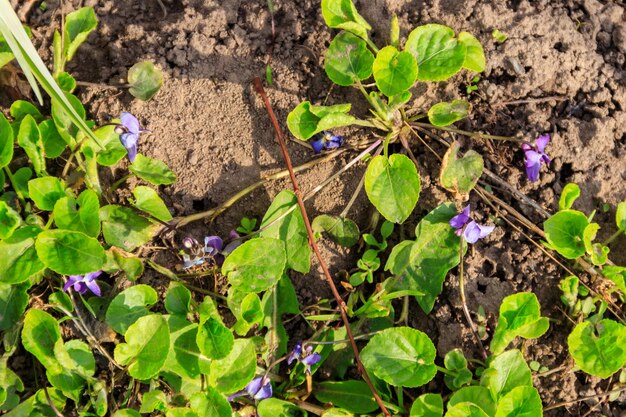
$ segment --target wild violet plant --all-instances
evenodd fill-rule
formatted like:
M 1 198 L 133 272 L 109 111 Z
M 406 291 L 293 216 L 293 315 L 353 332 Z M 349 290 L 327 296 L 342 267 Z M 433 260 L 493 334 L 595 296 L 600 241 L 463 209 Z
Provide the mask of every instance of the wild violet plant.
M 626 366 L 626 323 L 617 316 L 615 320 L 603 317 L 610 305 L 601 295 L 588 296 L 588 288 L 580 286 L 579 278 L 571 275 L 562 281 L 560 287 L 563 293 L 562 299 L 568 308 L 569 313 L 581 317 L 582 321 L 576 325 L 568 338 L 568 348 L 577 366 L 586 373 L 603 378 L 608 378 Z M 626 202 L 619 203 L 616 212 L 615 221 L 617 228 L 616 232 L 604 242 L 594 242 L 600 225 L 592 222 L 595 212 L 588 216 L 572 207 L 580 194 L 580 188 L 571 182 L 564 187 L 559 202 L 559 211 L 544 222 L 545 240 L 544 245 L 554 250 L 567 259 L 583 259 L 599 269 L 602 276 L 612 283 L 613 289 L 623 301 L 626 293 L 626 267 L 615 265 L 608 258 L 610 251 L 609 245 L 619 236 L 626 233 Z
M 340 86 L 351 86 L 359 89 L 369 104 L 372 117 L 363 121 L 349 114 L 351 104 L 341 104 L 330 106 L 319 106 L 306 101 L 297 106 L 289 115 L 287 119 L 289 130 L 298 139 L 307 140 L 324 131 L 321 138 L 313 140 L 312 145 L 316 152 L 320 151 L 322 143 L 336 147 L 337 142 L 326 139 L 334 137 L 327 130 L 343 126 L 358 125 L 376 129 L 385 135 L 382 153 L 370 160 L 365 177 L 365 189 L 371 202 L 387 220 L 396 223 L 404 222 L 416 206 L 420 190 L 420 180 L 416 167 L 408 157 L 402 154 L 389 155 L 389 144 L 396 141 L 405 143 L 411 132 L 411 124 L 426 115 L 418 114 L 408 104 L 412 96 L 410 89 L 417 82 L 445 81 L 463 69 L 482 73 L 485 66 L 485 59 L 482 47 L 477 39 L 467 32 L 462 32 L 456 37 L 452 29 L 442 25 L 430 24 L 414 28 L 401 48 L 397 19 L 393 19 L 389 45 L 379 49 L 367 35 L 371 27 L 358 13 L 351 0 L 323 0 L 321 6 L 324 19 L 329 27 L 342 30 L 332 41 L 325 57 L 324 68 L 331 81 Z M 433 126 L 444 127 L 467 116 L 471 105 L 460 99 L 452 102 L 436 104 L 427 111 L 427 116 Z M 455 154 L 447 157 L 451 164 L 458 161 Z M 479 159 L 478 177 L 482 171 L 482 159 Z M 366 81 L 373 77 L 374 84 L 366 85 Z

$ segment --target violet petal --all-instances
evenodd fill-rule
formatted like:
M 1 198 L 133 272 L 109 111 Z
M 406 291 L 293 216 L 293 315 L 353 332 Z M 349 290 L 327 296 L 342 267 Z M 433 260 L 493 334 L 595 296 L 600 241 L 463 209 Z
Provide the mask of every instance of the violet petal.
M 234 399 L 240 396 L 246 395 L 247 393 L 247 391 L 245 390 L 241 390 L 229 396 L 228 396 L 227 400 L 230 402 Z
M 138 121 L 136 117 L 130 113 L 126 112 L 123 112 L 120 117 L 121 124 L 128 129 L 129 132 L 137 135 L 140 131 L 140 126 Z
M 138 134 L 130 133 L 124 133 L 120 137 L 121 144 L 126 148 L 128 155 L 129 160 L 132 164 L 136 156 L 137 152 Z
M 76 275 L 74 276 L 69 276 L 66 282 L 63 287 L 63 291 L 65 291 L 67 292 L 71 286 L 72 286 L 77 282 L 81 280 L 82 280 L 82 276 Z
M 101 292 L 100 288 L 95 280 L 89 280 L 91 281 L 86 281 L 85 284 L 89 290 L 90 290 L 97 296 L 101 296 Z
M 472 244 L 485 237 L 489 235 L 495 228 L 495 226 L 480 225 L 473 220 L 465 226 L 464 235 L 465 239 L 468 243 Z
M 469 220 L 470 212 L 470 207 L 468 204 L 460 213 L 452 218 L 449 222 L 450 226 L 458 230 L 459 229 L 463 227 Z
M 95 279 L 101 275 L 102 273 L 102 271 L 100 270 L 98 271 L 92 272 L 85 275 L 84 279 L 87 281 L 91 281 Z
M 288 365 L 292 365 L 291 364 L 294 360 L 298 361 L 299 360 L 302 353 L 302 342 L 297 342 L 294 347 L 287 361 Z
M 223 246 L 223 240 L 218 236 L 207 236 L 204 240 L 205 245 L 204 246 L 204 253 L 213 256 L 222 250 Z
M 226 245 L 222 252 L 225 256 L 229 255 L 232 252 L 243 243 L 241 240 L 234 240 Z
M 79 281 L 75 283 L 73 287 L 75 291 L 76 291 L 81 294 L 83 294 L 87 291 L 87 287 L 84 282 L 80 281 Z
M 325 144 L 325 148 L 328 149 L 335 149 L 339 147 L 343 144 L 344 140 L 343 136 L 338 136 L 330 135 L 330 139 L 327 140 Z
M 538 179 L 540 168 L 540 163 L 537 163 L 530 165 L 527 162 L 526 167 L 526 172 L 528 179 L 532 182 L 536 182 Z
M 311 145 L 313 149 L 316 154 L 321 152 L 324 146 L 324 141 L 323 137 L 318 139 L 317 139 L 310 142 Z
M 479 238 L 480 234 L 480 230 L 477 223 L 473 220 L 472 219 L 465 227 L 463 234 L 466 241 L 471 244 L 475 243 Z
M 321 360 L 321 356 L 320 354 L 316 352 L 308 356 L 301 360 L 302 363 L 308 367 L 309 367 L 317 363 Z
M 262 386 L 262 383 L 263 377 L 256 377 L 258 378 L 254 378 L 250 383 L 249 382 L 245 388 L 245 390 L 249 396 L 253 397 L 258 393 Z
M 272 389 L 271 383 L 269 379 L 266 379 L 261 387 L 258 391 L 253 397 L 256 400 L 263 400 L 272 397 L 273 394 Z
M 548 134 L 546 135 L 542 135 L 537 138 L 535 142 L 536 147 L 539 152 L 543 153 L 545 148 L 549 142 L 550 140 L 550 135 Z

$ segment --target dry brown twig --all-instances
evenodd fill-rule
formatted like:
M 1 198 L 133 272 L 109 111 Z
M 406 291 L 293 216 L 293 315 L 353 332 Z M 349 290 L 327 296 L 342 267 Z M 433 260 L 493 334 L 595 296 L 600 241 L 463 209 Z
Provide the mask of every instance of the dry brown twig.
M 339 311 L 352 347 L 354 353 L 357 366 L 364 380 L 369 387 L 377 403 L 386 417 L 392 416 L 387 409 L 372 383 L 361 361 L 358 348 L 354 339 L 346 312 L 347 308 L 336 287 L 324 260 L 316 244 L 311 226 L 303 201 L 302 196 L 292 166 L 289 154 L 285 143 L 285 139 L 268 97 L 264 90 L 262 83 L 259 77 L 255 77 L 254 82 L 255 91 L 260 95 L 264 102 L 267 111 L 277 136 L 290 176 L 293 187 L 309 238 L 309 243 L 314 252 L 323 271 L 326 279 L 338 304 Z

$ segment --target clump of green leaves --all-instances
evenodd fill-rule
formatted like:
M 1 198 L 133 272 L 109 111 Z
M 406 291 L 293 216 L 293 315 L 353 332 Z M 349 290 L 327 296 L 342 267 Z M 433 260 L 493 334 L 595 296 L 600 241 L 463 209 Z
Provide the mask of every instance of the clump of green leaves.
M 485 69 L 485 57 L 482 47 L 476 38 L 467 32 L 461 32 L 456 36 L 454 30 L 444 25 L 429 24 L 413 28 L 402 48 L 399 41 L 399 29 L 397 19 L 393 19 L 389 45 L 379 49 L 369 37 L 370 25 L 358 12 L 351 0 L 323 0 L 321 6 L 325 22 L 329 27 L 341 30 L 330 43 L 324 62 L 324 68 L 331 81 L 340 86 L 358 88 L 370 105 L 371 117 L 365 120 L 359 119 L 349 114 L 351 107 L 349 103 L 330 106 L 320 106 L 304 101 L 288 115 L 287 124 L 292 134 L 299 139 L 307 140 L 322 131 L 343 126 L 356 125 L 374 128 L 386 135 L 382 154 L 370 160 L 365 177 L 365 189 L 370 201 L 387 220 L 396 223 L 404 222 L 416 206 L 420 191 L 420 177 L 414 164 L 407 156 L 400 154 L 388 155 L 388 144 L 408 134 L 406 127 L 412 119 L 407 115 L 413 111 L 408 105 L 412 95 L 411 88 L 419 81 L 431 82 L 447 80 L 463 69 L 480 72 Z M 426 113 L 431 124 L 437 126 L 447 126 L 466 117 L 471 108 L 470 104 L 463 100 L 456 100 L 452 102 L 435 104 Z M 456 168 L 454 174 L 446 174 L 447 187 L 457 187 L 457 177 L 463 177 L 462 192 L 467 192 L 475 183 L 482 170 L 482 158 L 478 156 L 475 164 L 479 169 L 467 174 Z M 364 84 L 370 77 L 374 80 L 373 88 Z M 473 157 L 466 155 L 467 163 Z
M 599 295 L 590 295 L 587 287 L 580 286 L 579 277 L 569 276 L 561 281 L 560 286 L 562 293 L 561 299 L 568 308 L 568 312 L 584 320 L 577 324 L 568 338 L 568 348 L 577 366 L 587 373 L 604 378 L 611 376 L 626 365 L 626 351 L 622 347 L 626 341 L 626 326 L 622 323 L 603 317 L 608 308 L 608 304 L 605 298 Z M 615 218 L 617 230 L 605 243 L 594 242 L 595 238 L 600 226 L 591 222 L 595 212 L 587 216 L 583 213 L 571 208 L 580 194 L 580 188 L 575 184 L 567 184 L 564 188 L 559 201 L 559 211 L 543 223 L 547 242 L 543 243 L 568 259 L 585 258 L 601 269 L 602 275 L 614 284 L 612 291 L 617 292 L 623 301 L 626 290 L 626 268 L 614 265 L 608 265 L 609 244 L 617 237 L 626 232 L 626 202 L 619 203 Z

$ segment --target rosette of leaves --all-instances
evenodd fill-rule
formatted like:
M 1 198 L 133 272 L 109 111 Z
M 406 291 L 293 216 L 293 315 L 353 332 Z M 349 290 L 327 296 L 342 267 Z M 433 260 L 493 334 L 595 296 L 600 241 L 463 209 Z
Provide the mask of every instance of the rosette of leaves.
M 331 81 L 340 86 L 359 88 L 370 105 L 372 117 L 366 120 L 349 115 L 351 103 L 328 106 L 319 106 L 306 101 L 297 106 L 289 115 L 287 120 L 290 131 L 298 139 L 307 140 L 320 132 L 335 128 L 353 125 L 370 127 L 382 130 L 387 136 L 384 146 L 384 155 L 375 156 L 369 163 L 365 178 L 365 190 L 371 202 L 387 220 L 397 223 L 404 222 L 416 206 L 420 191 L 420 180 L 416 167 L 409 158 L 402 154 L 388 155 L 389 141 L 397 140 L 405 120 L 404 111 L 412 95 L 411 88 L 419 81 L 440 81 L 447 80 L 464 68 L 481 73 L 485 67 L 484 53 L 479 41 L 469 33 L 461 32 L 457 37 L 451 28 L 437 24 L 430 24 L 413 28 L 402 48 L 399 42 L 399 31 L 396 18 L 392 23 L 391 44 L 379 49 L 369 38 L 368 33 L 371 27 L 357 11 L 351 0 L 323 0 L 321 6 L 325 22 L 329 27 L 341 30 L 330 43 L 324 62 L 324 69 Z M 446 126 L 467 116 L 470 109 L 469 103 L 460 100 L 447 103 L 439 103 L 427 111 L 430 122 L 437 126 Z M 375 88 L 368 92 L 364 85 L 373 78 Z M 468 185 L 473 185 L 477 179 L 473 171 Z M 469 187 L 463 183 L 461 192 Z M 471 159 L 466 155 L 463 161 Z
M 575 184 L 568 184 L 564 188 L 559 201 L 559 211 L 553 215 L 544 222 L 544 229 L 546 240 L 545 245 L 568 259 L 575 259 L 582 256 L 587 255 L 593 264 L 599 266 L 603 265 L 608 261 L 609 247 L 599 242 L 593 242 L 600 227 L 598 223 L 592 223 L 593 212 L 589 217 L 579 211 L 570 209 L 580 194 L 580 188 Z M 619 210 L 616 219 L 619 227 Z

